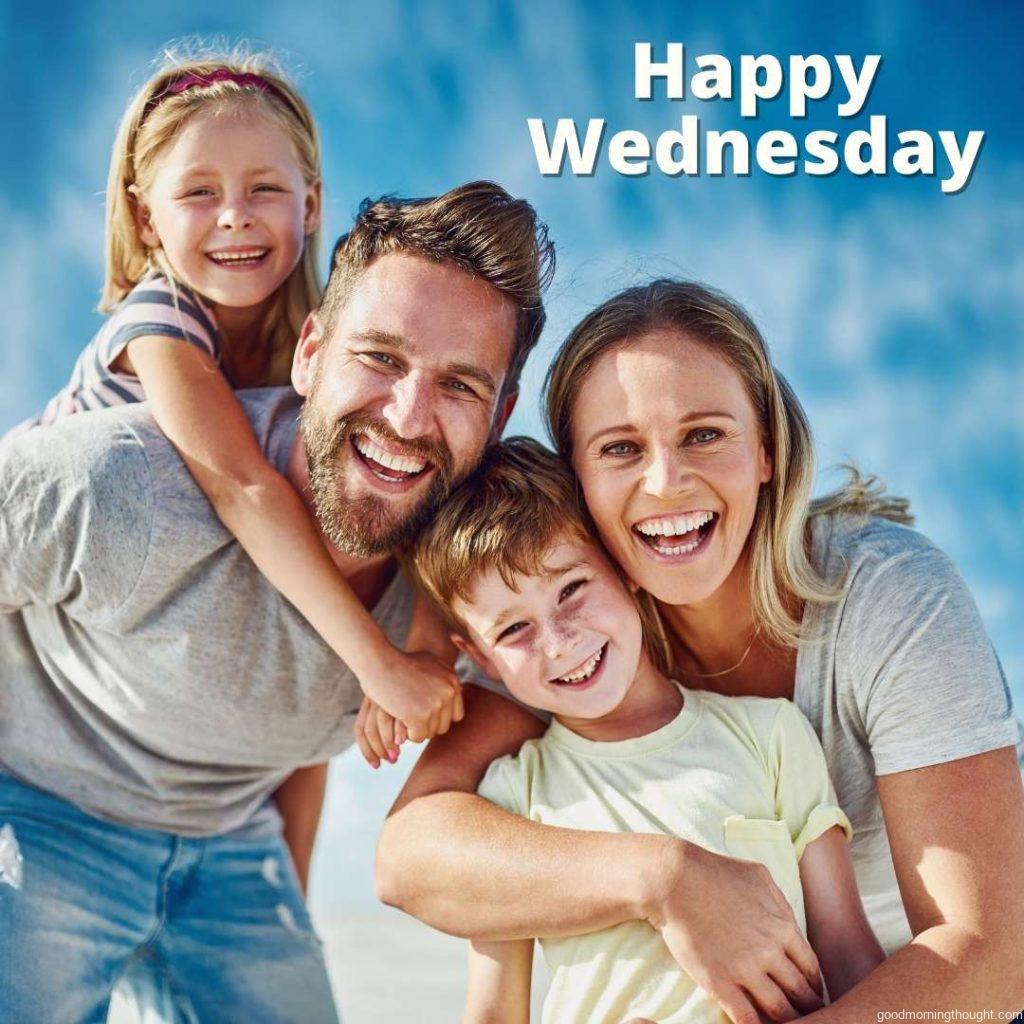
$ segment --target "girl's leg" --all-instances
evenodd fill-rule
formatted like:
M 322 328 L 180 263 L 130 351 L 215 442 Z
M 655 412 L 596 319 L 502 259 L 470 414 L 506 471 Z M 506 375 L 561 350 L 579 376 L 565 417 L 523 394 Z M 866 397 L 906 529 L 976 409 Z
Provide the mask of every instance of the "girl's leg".
M 138 830 L 126 829 L 97 820 L 68 803 L 0 774 L 0 828 L 8 827 L 7 871 L 0 872 L 0 1019 L 27 1024 L 88 1024 L 105 1021 L 112 986 L 133 953 L 155 929 L 161 836 Z M 19 854 L 19 871 L 12 869 Z

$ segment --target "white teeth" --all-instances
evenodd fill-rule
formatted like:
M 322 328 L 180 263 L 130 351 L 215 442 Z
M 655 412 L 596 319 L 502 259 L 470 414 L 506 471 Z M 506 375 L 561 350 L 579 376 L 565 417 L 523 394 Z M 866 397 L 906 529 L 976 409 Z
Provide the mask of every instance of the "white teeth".
M 421 472 L 427 466 L 427 461 L 411 457 L 394 455 L 387 452 L 375 443 L 366 435 L 359 435 L 353 438 L 353 442 L 358 451 L 368 458 L 387 468 L 400 472 L 414 474 Z
M 604 650 L 604 646 L 590 658 L 571 673 L 561 677 L 557 677 L 559 682 L 570 683 L 582 682 L 593 674 L 601 660 Z
M 635 529 L 646 536 L 679 536 L 694 531 L 714 518 L 714 514 L 709 511 L 699 511 L 671 518 L 645 520 L 637 525 Z
M 269 251 L 263 247 L 262 249 L 244 250 L 234 251 L 229 253 L 225 252 L 212 252 L 208 254 L 215 262 L 224 263 L 242 262 L 260 258 Z

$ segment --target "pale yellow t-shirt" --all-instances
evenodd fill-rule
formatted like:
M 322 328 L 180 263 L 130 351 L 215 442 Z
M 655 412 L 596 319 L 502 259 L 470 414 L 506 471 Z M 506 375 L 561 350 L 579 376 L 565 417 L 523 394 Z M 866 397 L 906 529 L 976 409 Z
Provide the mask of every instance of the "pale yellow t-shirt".
M 554 720 L 543 738 L 525 743 L 518 755 L 493 761 L 480 785 L 478 793 L 500 806 L 541 823 L 579 829 L 671 835 L 693 841 L 715 852 L 764 863 L 793 908 L 802 929 L 806 924 L 797 862 L 808 844 L 836 824 L 851 834 L 849 822 L 837 803 L 819 740 L 803 715 L 790 700 L 724 696 L 681 688 L 685 704 L 676 719 L 651 734 L 621 742 L 595 742 L 582 738 Z M 589 934 L 540 940 L 553 978 L 543 1011 L 544 1024 L 617 1024 L 634 1015 L 667 1024 L 728 1024 L 728 1016 L 679 968 L 656 931 L 644 922 L 630 922 Z

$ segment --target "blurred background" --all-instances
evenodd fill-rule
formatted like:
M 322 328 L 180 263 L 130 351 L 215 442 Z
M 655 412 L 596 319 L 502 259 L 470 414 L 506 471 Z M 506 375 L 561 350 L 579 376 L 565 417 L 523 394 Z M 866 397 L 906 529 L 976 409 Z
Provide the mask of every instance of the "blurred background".
M 36 410 L 66 380 L 76 355 L 102 321 L 94 311 L 102 276 L 104 188 L 110 149 L 121 110 L 168 42 L 188 36 L 250 39 L 277 50 L 319 117 L 325 151 L 327 245 L 347 227 L 361 198 L 389 192 L 426 196 L 474 178 L 492 178 L 535 204 L 558 246 L 559 270 L 549 295 L 549 326 L 527 369 L 511 432 L 541 433 L 536 396 L 553 349 L 576 319 L 614 290 L 656 275 L 687 275 L 724 289 L 748 306 L 811 415 L 823 467 L 852 459 L 911 499 L 921 528 L 953 557 L 970 584 L 1019 704 L 1024 702 L 1024 550 L 1019 529 L 1024 506 L 1024 246 L 1019 48 L 1024 8 L 1012 3 L 945 4 L 888 0 L 832 7 L 811 2 L 720 4 L 543 3 L 298 0 L 285 6 L 187 0 L 166 4 L 108 1 L 43 6 L 0 5 L 5 144 L 0 159 L 0 303 L 7 312 L 0 340 L 0 432 Z M 677 125 L 682 112 L 700 114 L 702 128 L 806 132 L 866 127 L 869 114 L 888 114 L 891 130 L 984 130 L 988 135 L 973 179 L 964 193 L 945 197 L 936 178 L 764 176 L 711 178 L 619 177 L 603 164 L 592 178 L 542 178 L 537 170 L 525 118 L 604 117 L 610 132 L 634 127 L 654 136 Z M 313 876 L 311 902 L 327 944 L 340 1002 L 348 1023 L 405 1021 L 411 1009 L 420 1024 L 455 1021 L 461 1001 L 463 945 L 377 906 L 370 885 L 376 829 L 415 756 L 408 748 L 398 766 L 372 773 L 351 752 L 335 761 Z M 633 100 L 633 42 L 685 42 L 687 55 L 793 54 L 880 53 L 885 57 L 869 102 L 857 119 L 837 121 L 834 96 L 791 123 L 785 98 L 764 105 L 757 121 L 741 121 L 735 104 Z

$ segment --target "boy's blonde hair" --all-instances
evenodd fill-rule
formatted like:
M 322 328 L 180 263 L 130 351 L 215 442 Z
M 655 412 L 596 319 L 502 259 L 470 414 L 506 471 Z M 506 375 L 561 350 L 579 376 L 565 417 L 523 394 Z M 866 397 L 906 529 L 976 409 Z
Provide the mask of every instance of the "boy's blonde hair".
M 417 582 L 455 628 L 465 629 L 451 607 L 456 598 L 469 603 L 472 583 L 487 570 L 496 569 L 507 586 L 516 590 L 516 577 L 538 575 L 543 569 L 546 555 L 560 539 L 569 538 L 601 547 L 570 470 L 560 458 L 531 437 L 514 437 L 489 447 L 477 470 L 453 492 L 430 525 L 423 531 L 412 553 L 411 564 Z M 650 608 L 641 603 L 638 607 L 649 652 L 660 669 L 666 665 L 665 638 Z
M 523 365 L 540 336 L 545 320 L 542 294 L 554 272 L 555 252 L 546 227 L 528 201 L 513 197 L 497 183 L 474 180 L 435 197 L 414 199 L 391 196 L 363 200 L 353 228 L 339 239 L 332 254 L 330 277 L 318 316 L 324 337 L 327 341 L 357 279 L 375 259 L 385 254 L 406 253 L 454 266 L 475 277 L 485 280 L 512 301 L 517 311 L 516 333 L 501 398 L 515 391 Z
M 99 309 L 110 313 L 151 268 L 160 270 L 174 284 L 174 273 L 161 249 L 151 250 L 138 237 L 133 212 L 133 187 L 144 195 L 152 182 L 160 152 L 191 117 L 201 112 L 221 115 L 257 112 L 283 130 L 291 141 L 307 186 L 321 177 L 320 143 L 312 114 L 297 90 L 284 76 L 271 53 L 250 51 L 241 45 L 226 53 L 206 48 L 190 54 L 165 50 L 163 65 L 138 91 L 122 118 L 113 149 L 108 179 L 106 211 L 106 273 Z M 319 304 L 321 292 L 317 262 L 320 234 L 319 228 L 307 237 L 301 259 L 269 304 L 257 339 L 266 356 L 266 384 L 287 382 L 293 349 L 306 315 Z M 192 76 L 210 83 L 176 92 L 172 87 Z M 240 83 L 222 75 L 225 71 L 237 76 L 255 75 L 264 83 Z

